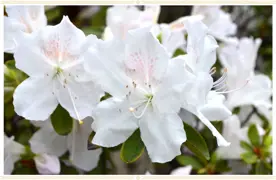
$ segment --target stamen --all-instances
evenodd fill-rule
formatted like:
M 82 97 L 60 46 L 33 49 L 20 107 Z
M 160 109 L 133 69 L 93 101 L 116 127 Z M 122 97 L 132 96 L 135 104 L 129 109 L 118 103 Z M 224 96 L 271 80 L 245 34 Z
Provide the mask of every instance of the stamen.
M 247 85 L 250 80 L 249 79 L 247 80 L 246 81 L 242 86 L 235 89 L 234 89 L 227 91 L 218 92 L 216 93 L 222 94 L 226 94 L 237 91 L 243 88 Z
M 225 68 L 223 74 L 218 80 L 213 83 L 213 87 L 214 87 L 218 84 L 226 80 L 227 74 L 227 68 Z
M 141 114 L 137 116 L 133 111 L 131 111 L 134 117 L 138 119 L 142 117 L 145 113 L 147 109 L 147 108 L 150 103 L 152 99 L 152 98 L 153 97 L 149 98 L 146 105 L 143 110 Z
M 130 112 L 134 112 L 136 110 L 132 107 L 130 107 L 129 110 Z

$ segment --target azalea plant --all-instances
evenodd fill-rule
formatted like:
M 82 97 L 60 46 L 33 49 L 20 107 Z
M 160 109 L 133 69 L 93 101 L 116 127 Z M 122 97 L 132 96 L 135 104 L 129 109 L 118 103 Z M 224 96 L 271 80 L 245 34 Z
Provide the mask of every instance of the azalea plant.
M 4 159 L 4 174 L 166 174 L 177 175 L 200 174 L 272 174 L 272 168 L 272 79 L 271 26 L 271 7 L 238 7 L 204 6 L 182 7 L 183 15 L 173 16 L 168 24 L 161 14 L 173 7 L 153 6 L 90 6 L 86 7 L 13 6 L 5 6 L 4 29 Z M 260 22 L 265 23 L 260 26 L 267 29 L 260 34 L 247 27 L 245 20 L 237 18 L 244 11 L 252 13 L 254 30 L 258 30 Z

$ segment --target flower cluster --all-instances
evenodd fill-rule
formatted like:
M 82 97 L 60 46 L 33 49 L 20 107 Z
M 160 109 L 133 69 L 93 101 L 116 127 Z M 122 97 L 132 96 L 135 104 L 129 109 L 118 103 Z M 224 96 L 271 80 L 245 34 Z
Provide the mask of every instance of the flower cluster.
M 102 151 L 106 148 L 116 147 L 122 144 L 125 148 L 132 136 L 138 132 L 138 136 L 152 162 L 167 163 L 182 154 L 183 143 L 187 143 L 192 136 L 186 128 L 195 128 L 194 123 L 200 120 L 202 129 L 205 125 L 216 139 L 218 148 L 216 152 L 220 158 L 239 158 L 243 151 L 239 144 L 241 140 L 249 142 L 247 132 L 251 122 L 259 121 L 257 116 L 251 116 L 256 120 L 250 120 L 245 127 L 241 127 L 239 117 L 231 114 L 234 109 L 241 107 L 240 114 L 252 111 L 251 105 L 271 121 L 272 94 L 271 81 L 267 76 L 254 71 L 258 48 L 261 43 L 261 39 L 243 38 L 239 39 L 234 36 L 238 28 L 229 15 L 219 7 L 194 6 L 191 16 L 182 17 L 169 24 L 157 24 L 161 6 L 145 6 L 144 11 L 132 6 L 116 6 L 108 8 L 105 28 L 102 40 L 93 34 L 85 35 L 83 31 L 74 25 L 66 15 L 60 23 L 54 26 L 48 25 L 43 6 L 6 6 L 7 15 L 4 20 L 4 52 L 13 54 L 16 68 L 26 74 L 26 79 L 17 86 L 13 93 L 13 104 L 16 114 L 30 121 L 38 129 L 29 140 L 30 148 L 25 147 L 5 135 L 5 174 L 12 174 L 14 163 L 27 153 L 34 162 L 39 174 L 60 174 L 60 158 L 69 151 L 69 160 L 65 163 L 81 171 L 90 171 L 96 167 Z M 224 126 L 221 134 L 212 121 L 223 120 Z M 60 133 L 57 128 L 69 125 L 71 129 L 66 133 Z M 263 136 L 265 132 L 261 124 L 257 123 L 258 133 Z M 214 66 L 217 61 L 224 67 L 219 73 Z M 96 148 L 87 148 L 87 141 Z M 70 116 L 70 120 L 64 121 L 66 113 Z M 193 167 L 189 165 L 185 171 L 190 171 Z M 178 55 L 174 54 L 177 50 L 182 52 Z M 60 111 L 64 114 L 56 117 Z M 139 142 L 133 141 L 133 146 Z M 222 74 L 217 78 L 217 73 Z

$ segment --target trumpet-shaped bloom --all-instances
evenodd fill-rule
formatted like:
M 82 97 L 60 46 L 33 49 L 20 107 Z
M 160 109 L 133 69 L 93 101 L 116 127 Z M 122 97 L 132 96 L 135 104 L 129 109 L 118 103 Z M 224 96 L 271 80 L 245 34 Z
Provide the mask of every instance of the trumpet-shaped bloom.
M 18 44 L 21 42 L 22 38 L 21 37 L 25 35 L 23 34 L 28 34 L 36 31 L 46 26 L 47 24 L 47 19 L 44 12 L 44 6 L 18 6 L 8 5 L 10 6 L 6 6 L 6 11 L 8 15 L 8 17 L 4 16 L 4 31 L 5 35 L 4 42 L 4 51 L 10 53 L 14 53 Z
M 178 84 L 184 79 L 189 78 L 189 73 L 181 68 L 179 68 L 180 60 L 170 61 L 169 56 L 164 48 L 152 34 L 149 28 L 140 28 L 129 32 L 127 37 L 123 43 L 115 40 L 98 43 L 98 50 L 89 49 L 85 57 L 85 64 L 86 69 L 92 76 L 97 83 L 107 92 L 112 95 L 112 98 L 102 101 L 94 111 L 93 114 L 94 121 L 92 127 L 96 133 L 93 139 L 92 143 L 106 147 L 112 147 L 122 143 L 131 136 L 134 131 L 139 128 L 141 133 L 141 137 L 147 149 L 148 154 L 153 162 L 166 162 L 171 160 L 180 153 L 181 144 L 186 141 L 186 135 L 184 130 L 182 121 L 177 114 L 180 108 L 180 97 Z M 156 149 L 162 149 L 162 151 L 156 151 Z
M 89 171 L 96 167 L 101 153 L 101 149 L 91 150 L 87 150 L 88 139 L 91 132 L 91 128 L 92 118 L 85 118 L 82 125 L 78 124 L 77 121 L 74 121 L 73 129 L 71 133 L 66 136 L 62 136 L 57 134 L 53 128 L 51 124 L 50 120 L 44 121 L 37 126 L 42 127 L 36 132 L 34 134 L 30 140 L 30 143 L 32 151 L 37 154 L 48 154 L 53 155 L 58 157 L 64 154 L 69 149 L 71 163 L 76 167 L 85 171 Z M 37 125 L 37 122 L 34 123 Z
M 249 143 L 250 142 L 247 135 L 248 130 L 248 126 L 242 127 L 241 128 L 241 123 L 239 119 L 236 115 L 231 116 L 231 117 L 224 121 L 222 135 L 232 144 L 228 147 L 220 147 L 217 149 L 217 153 L 221 158 L 226 159 L 241 159 L 240 155 L 245 151 L 240 145 L 240 141 L 245 141 Z M 265 134 L 265 132 L 259 124 L 255 124 L 257 125 L 257 129 L 259 133 L 261 136 Z M 256 116 L 253 116 L 252 120 L 248 121 L 252 123 L 255 121 Z
M 271 80 L 268 76 L 261 74 L 255 74 L 254 71 L 257 54 L 261 41 L 260 39 L 253 40 L 252 38 L 243 38 L 239 40 L 237 45 L 226 45 L 220 48 L 219 51 L 220 60 L 224 67 L 226 67 L 228 72 L 227 75 L 227 84 L 228 88 L 236 88 L 240 87 L 244 85 L 246 81 L 249 81 L 244 88 L 241 89 L 232 93 L 227 95 L 227 104 L 229 108 L 233 108 L 239 106 L 250 105 L 254 105 L 257 107 L 263 107 L 268 109 L 272 107 L 270 98 L 272 94 Z
M 16 89 L 14 93 L 14 105 L 16 113 L 24 117 L 29 120 L 46 120 L 56 108 L 59 103 L 68 111 L 73 118 L 80 120 L 90 115 L 93 108 L 99 100 L 102 93 L 91 81 L 81 81 L 85 76 L 82 66 L 83 57 L 82 56 L 84 49 L 82 46 L 86 42 L 86 38 L 83 32 L 74 26 L 65 15 L 60 24 L 53 26 L 48 26 L 33 34 L 25 38 L 24 43 L 20 43 L 14 55 L 16 63 L 16 67 L 30 76 L 30 77 L 20 84 Z M 94 43 L 98 40 L 93 36 L 90 36 Z
M 231 40 L 228 37 L 235 34 L 237 29 L 237 25 L 233 23 L 230 14 L 227 13 L 220 9 L 220 6 L 194 6 L 192 11 L 192 15 L 203 15 L 204 19 L 202 20 L 209 29 L 209 33 L 219 40 L 226 42 L 230 42 L 227 40 Z
M 107 26 L 103 36 L 105 40 L 110 39 L 114 37 L 117 38 L 125 39 L 125 37 L 128 31 L 134 29 L 152 25 L 156 23 L 158 19 L 160 11 L 160 6 L 145 6 L 145 9 L 141 12 L 137 7 L 133 6 L 116 6 L 109 8 L 107 11 L 107 16 L 106 20 Z
M 25 150 L 24 146 L 14 141 L 14 137 L 10 137 L 10 138 L 5 135 L 4 136 L 4 174 L 9 175 L 7 174 L 11 174 L 14 168 L 14 163 L 20 159 L 20 155 L 24 154 Z
M 224 102 L 225 98 L 222 94 L 227 92 L 223 91 L 220 91 L 220 87 L 223 85 L 224 81 L 219 80 L 214 82 L 211 75 L 214 73 L 213 69 L 211 69 L 216 60 L 216 53 L 217 43 L 213 37 L 207 34 L 207 27 L 200 21 L 196 21 L 189 19 L 188 18 L 185 22 L 184 21 L 188 36 L 187 49 L 187 55 L 177 57 L 182 60 L 186 63 L 184 68 L 187 68 L 191 72 L 193 76 L 189 83 L 183 88 L 182 93 L 182 107 L 196 115 L 212 132 L 217 139 L 218 145 L 225 146 L 230 145 L 221 135 L 216 129 L 210 122 L 209 120 L 223 120 L 227 118 L 231 115 L 231 112 L 225 107 Z

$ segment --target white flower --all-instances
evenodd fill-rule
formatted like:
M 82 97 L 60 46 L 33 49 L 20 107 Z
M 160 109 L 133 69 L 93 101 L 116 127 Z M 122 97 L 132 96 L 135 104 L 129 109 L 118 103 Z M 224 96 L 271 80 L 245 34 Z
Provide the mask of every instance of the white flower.
M 73 118 L 80 120 L 90 115 L 93 107 L 99 100 L 102 93 L 98 88 L 94 86 L 93 82 L 79 82 L 85 75 L 82 66 L 83 57 L 82 56 L 84 49 L 81 45 L 85 45 L 86 38 L 83 32 L 74 26 L 65 15 L 60 24 L 53 26 L 48 26 L 26 38 L 24 43 L 19 44 L 18 48 L 14 55 L 16 63 L 16 67 L 30 76 L 30 77 L 20 84 L 16 89 L 14 93 L 14 106 L 17 114 L 29 120 L 46 120 L 59 104 L 68 111 Z M 89 39 L 93 39 L 94 44 L 97 40 L 95 36 L 89 36 Z
M 85 118 L 82 125 L 78 124 L 77 121 L 74 121 L 73 129 L 71 133 L 66 136 L 62 136 L 57 134 L 53 128 L 50 120 L 44 121 L 37 126 L 42 127 L 38 131 L 37 130 L 29 141 L 31 146 L 32 151 L 37 154 L 41 154 L 45 153 L 57 156 L 63 155 L 68 149 L 70 153 L 70 159 L 73 165 L 78 168 L 87 171 L 89 171 L 96 167 L 101 153 L 101 149 L 92 150 L 88 150 L 87 147 L 88 139 L 91 132 L 91 128 L 92 118 Z M 34 123 L 37 125 L 37 122 Z
M 220 6 L 194 6 L 192 11 L 192 15 L 203 15 L 204 17 L 203 21 L 207 26 L 209 29 L 209 33 L 219 40 L 226 42 L 230 42 L 228 40 L 229 36 L 230 36 L 235 34 L 237 29 L 237 25 L 233 23 L 230 14 L 227 13 L 220 9 Z
M 20 159 L 20 155 L 24 154 L 25 150 L 24 146 L 14 141 L 14 137 L 10 137 L 10 138 L 5 135 L 4 136 L 4 175 L 11 174 L 14 168 L 14 163 Z
M 44 6 L 19 6 L 9 5 L 7 6 L 6 7 L 6 11 L 8 15 L 8 17 L 4 16 L 4 32 L 5 36 L 4 41 L 4 51 L 9 53 L 13 53 L 16 49 L 18 44 L 22 41 L 22 37 L 25 34 L 31 33 L 40 29 L 46 26 L 47 24 L 47 19 L 44 10 Z
M 34 161 L 37 169 L 40 174 L 46 175 L 50 175 L 59 174 L 60 172 L 60 163 L 58 157 L 56 156 L 51 155 L 47 154 L 39 154 L 34 157 Z
M 106 20 L 107 26 L 104 32 L 103 39 L 108 40 L 106 39 L 110 39 L 114 37 L 124 39 L 128 31 L 129 30 L 138 28 L 152 25 L 156 23 L 158 19 L 160 11 L 160 6 L 145 6 L 145 10 L 141 11 L 136 7 L 134 6 L 125 6 L 120 5 L 109 8 L 107 11 L 107 18 Z
M 85 66 L 87 70 L 98 84 L 107 92 L 112 95 L 112 98 L 102 101 L 94 111 L 93 114 L 94 121 L 92 127 L 96 133 L 93 139 L 92 143 L 106 147 L 112 147 L 122 143 L 131 136 L 134 131 L 139 128 L 141 133 L 141 137 L 147 149 L 148 154 L 153 162 L 166 162 L 171 160 L 176 156 L 180 154 L 180 147 L 186 140 L 186 135 L 184 130 L 182 121 L 177 114 L 180 108 L 179 96 L 177 85 L 185 78 L 189 78 L 188 72 L 179 67 L 179 61 L 170 61 L 169 56 L 163 47 L 155 37 L 151 33 L 149 28 L 143 28 L 130 31 L 123 44 L 115 40 L 99 43 L 98 50 L 89 49 L 85 56 L 86 62 Z M 162 149 L 162 151 L 156 151 L 156 149 Z
M 255 74 L 254 71 L 257 54 L 261 41 L 260 39 L 253 40 L 252 38 L 243 38 L 239 40 L 237 45 L 225 45 L 219 49 L 219 54 L 222 65 L 227 68 L 227 86 L 231 89 L 240 88 L 240 90 L 228 94 L 227 99 L 227 106 L 230 108 L 247 105 L 253 105 L 257 107 L 261 107 L 262 106 L 268 109 L 272 107 L 272 103 L 270 99 L 272 92 L 271 81 L 269 77 L 265 75 L 261 74 Z
M 188 19 L 184 22 L 185 24 L 185 28 L 187 31 L 188 36 L 187 49 L 187 54 L 183 56 L 179 56 L 178 58 L 183 60 L 183 69 L 186 68 L 193 74 L 192 80 L 190 80 L 189 85 L 185 86 L 182 91 L 182 107 L 196 115 L 212 132 L 216 138 L 219 146 L 225 146 L 230 145 L 221 135 L 210 122 L 209 120 L 223 120 L 227 118 L 231 115 L 231 112 L 225 107 L 224 102 L 225 98 L 222 94 L 228 91 L 220 91 L 220 87 L 224 82 L 220 80 L 213 82 L 212 75 L 215 69 L 211 69 L 216 60 L 216 53 L 217 43 L 213 37 L 207 34 L 207 28 L 201 21 Z
M 223 126 L 223 130 L 222 135 L 232 144 L 228 147 L 220 147 L 217 149 L 217 153 L 221 158 L 226 159 L 241 159 L 240 155 L 246 151 L 240 146 L 240 142 L 243 141 L 250 142 L 247 135 L 248 131 L 248 126 L 242 127 L 239 118 L 235 115 L 231 116 L 231 117 L 224 121 Z M 262 136 L 266 133 L 265 132 L 260 125 L 261 124 L 256 124 L 257 129 L 261 137 Z M 255 123 L 257 122 L 254 120 L 249 120 L 250 124 Z M 255 115 L 251 117 L 253 118 L 251 119 L 256 119 L 256 115 Z

